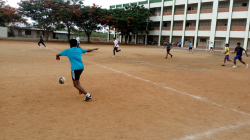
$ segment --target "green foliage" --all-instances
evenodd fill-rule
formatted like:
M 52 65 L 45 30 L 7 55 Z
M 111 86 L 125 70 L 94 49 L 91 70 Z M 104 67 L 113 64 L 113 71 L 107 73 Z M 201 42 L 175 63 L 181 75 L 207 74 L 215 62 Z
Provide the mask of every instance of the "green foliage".
M 1 0 L 0 1 L 0 26 L 4 26 L 2 27 L 9 26 L 14 26 L 18 24 L 18 23 L 21 24 L 23 23 L 27 25 L 27 24 L 26 20 L 22 18 L 23 17 L 18 14 L 19 12 L 19 10 L 8 5 L 5 5 L 5 1 Z
M 107 38 L 108 37 L 108 33 L 96 32 L 92 32 L 92 35 L 91 33 L 90 37 L 94 37 Z M 86 33 L 84 32 L 74 32 L 74 35 L 77 35 L 87 37 Z

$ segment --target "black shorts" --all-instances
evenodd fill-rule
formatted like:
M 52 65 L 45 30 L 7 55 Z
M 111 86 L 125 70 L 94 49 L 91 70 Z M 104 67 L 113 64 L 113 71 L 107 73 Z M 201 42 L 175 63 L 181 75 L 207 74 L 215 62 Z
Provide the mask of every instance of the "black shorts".
M 73 70 L 75 71 L 71 71 L 72 79 L 74 81 L 76 81 L 80 79 L 80 75 L 81 75 L 83 70 Z
M 170 49 L 167 49 L 167 52 L 170 52 Z
M 189 50 L 192 50 L 192 47 L 190 47 Z

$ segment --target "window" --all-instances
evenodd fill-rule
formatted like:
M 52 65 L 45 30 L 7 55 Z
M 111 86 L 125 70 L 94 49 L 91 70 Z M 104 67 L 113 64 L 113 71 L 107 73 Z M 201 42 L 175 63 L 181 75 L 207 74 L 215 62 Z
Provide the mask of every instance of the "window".
M 200 38 L 200 42 L 206 42 L 206 38 Z
M 242 7 L 246 7 L 247 5 L 247 3 L 242 3 Z
M 189 27 L 190 25 L 190 23 L 186 23 L 186 26 Z
M 192 10 L 192 8 L 190 7 L 188 7 L 188 10 Z
M 31 35 L 31 30 L 25 30 L 25 35 Z

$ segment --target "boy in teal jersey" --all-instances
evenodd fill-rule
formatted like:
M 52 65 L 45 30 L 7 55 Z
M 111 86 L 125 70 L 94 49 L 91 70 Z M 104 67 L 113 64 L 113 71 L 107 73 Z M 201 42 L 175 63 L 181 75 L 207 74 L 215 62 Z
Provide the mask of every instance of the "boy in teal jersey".
M 80 80 L 79 82 L 80 76 L 81 74 L 84 69 L 84 66 L 81 57 L 82 53 L 89 52 L 91 52 L 95 50 L 98 50 L 98 48 L 92 49 L 87 49 L 77 48 L 77 40 L 73 39 L 71 39 L 69 43 L 70 43 L 70 48 L 65 50 L 60 53 L 56 55 L 56 60 L 60 60 L 60 56 L 66 56 L 68 57 L 71 64 L 71 73 L 74 87 L 79 90 L 79 94 L 84 94 L 86 95 L 86 99 L 83 100 L 85 101 L 89 101 L 87 100 L 92 99 L 92 96 L 88 93 L 86 91 L 80 84 Z

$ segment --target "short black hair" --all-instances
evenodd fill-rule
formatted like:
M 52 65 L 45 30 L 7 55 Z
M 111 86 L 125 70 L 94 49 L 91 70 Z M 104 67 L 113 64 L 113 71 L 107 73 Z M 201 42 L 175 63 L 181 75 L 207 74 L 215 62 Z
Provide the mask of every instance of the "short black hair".
M 69 42 L 72 47 L 76 47 L 77 45 L 77 40 L 75 39 L 71 39 Z
M 240 45 L 242 43 L 238 42 L 237 45 Z
M 229 44 L 225 44 L 228 46 L 229 46 Z
M 117 39 L 115 37 L 112 39 Z

